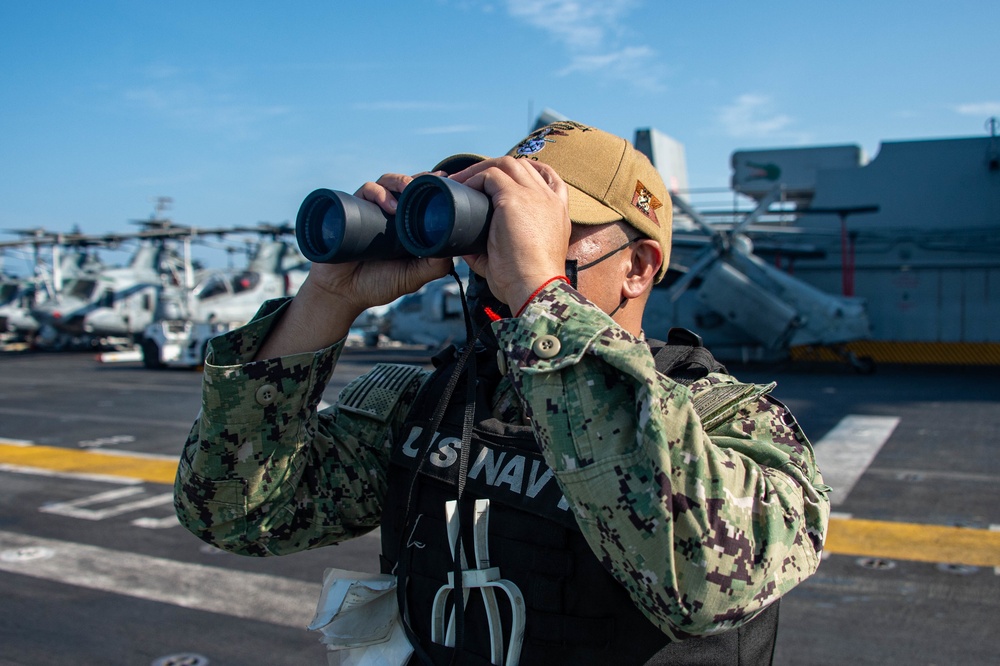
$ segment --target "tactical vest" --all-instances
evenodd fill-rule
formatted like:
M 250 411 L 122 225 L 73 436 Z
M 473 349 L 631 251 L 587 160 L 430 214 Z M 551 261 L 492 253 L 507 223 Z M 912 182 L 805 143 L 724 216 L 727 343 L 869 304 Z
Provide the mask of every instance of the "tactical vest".
M 744 626 L 717 635 L 672 642 L 638 610 L 623 586 L 603 567 L 582 536 L 571 511 L 528 426 L 503 423 L 491 417 L 487 406 L 496 380 L 495 359 L 481 358 L 479 393 L 460 514 L 463 544 L 472 544 L 472 499 L 489 498 L 489 559 L 504 579 L 513 581 L 524 595 L 526 618 L 520 663 L 525 666 L 561 664 L 771 664 L 777 629 L 777 602 Z M 403 575 L 406 619 L 421 648 L 437 664 L 489 665 L 490 632 L 484 606 L 473 589 L 465 611 L 461 653 L 453 663 L 454 649 L 430 642 L 432 601 L 454 567 L 446 536 L 445 502 L 455 498 L 459 482 L 459 455 L 464 417 L 463 389 L 460 383 L 414 480 L 421 431 L 430 427 L 429 418 L 455 367 L 454 354 L 428 380 L 391 454 L 388 497 L 382 519 L 382 572 Z M 649 342 L 659 370 L 685 384 L 724 368 L 694 339 L 672 331 L 669 344 Z M 510 640 L 510 608 L 501 603 L 504 640 Z M 402 543 L 406 560 L 397 567 Z

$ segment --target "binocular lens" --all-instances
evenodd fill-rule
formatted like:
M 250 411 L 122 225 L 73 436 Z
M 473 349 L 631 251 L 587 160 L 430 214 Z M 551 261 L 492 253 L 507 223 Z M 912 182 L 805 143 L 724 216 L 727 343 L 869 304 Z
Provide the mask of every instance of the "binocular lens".
M 340 247 L 343 241 L 346 226 L 343 211 L 333 204 L 333 200 L 328 199 L 321 202 L 317 202 L 316 209 L 327 205 L 326 210 L 322 212 L 322 221 L 320 225 L 313 225 L 312 230 L 315 237 L 317 230 L 319 238 L 312 239 L 319 254 L 325 254 Z M 319 218 L 320 211 L 316 211 L 316 218 Z
M 301 205 L 296 222 L 296 235 L 300 249 L 308 260 L 319 263 L 337 263 L 373 259 L 390 259 L 406 256 L 406 250 L 399 244 L 392 219 L 384 213 L 378 205 L 342 192 L 320 188 L 308 195 Z
M 300 208 L 297 221 L 297 232 L 300 248 L 312 261 L 335 255 L 343 243 L 346 226 L 344 211 L 335 193 L 328 190 L 317 190 L 308 196 Z
M 429 190 L 416 205 L 416 210 L 413 223 L 415 227 L 412 231 L 417 238 L 420 244 L 427 248 L 436 247 L 447 237 L 453 224 L 453 217 L 454 209 L 448 197 L 440 190 Z
M 424 174 L 414 179 L 404 190 L 399 200 L 396 217 L 398 233 L 401 242 L 412 255 L 422 257 L 451 257 L 484 251 L 492 209 L 491 202 L 486 195 L 450 179 L 428 174 Z

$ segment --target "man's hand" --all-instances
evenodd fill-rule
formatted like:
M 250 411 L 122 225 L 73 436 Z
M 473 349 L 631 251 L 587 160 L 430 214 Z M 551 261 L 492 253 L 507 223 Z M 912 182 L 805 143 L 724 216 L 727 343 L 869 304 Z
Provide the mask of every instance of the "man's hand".
M 452 266 L 451 260 L 447 259 L 412 259 L 357 262 L 338 264 L 312 264 L 307 281 L 313 289 L 328 294 L 331 300 L 336 300 L 340 307 L 354 312 L 352 320 L 369 307 L 387 304 L 401 296 L 415 291 L 428 282 L 446 275 Z M 392 192 L 401 192 L 413 177 L 399 174 L 386 174 L 376 181 L 365 183 L 354 195 L 377 204 L 389 214 L 395 214 L 397 202 Z
M 516 310 L 545 282 L 564 273 L 571 229 L 568 211 L 568 189 L 564 182 L 552 168 L 543 163 L 530 160 L 502 157 L 481 162 L 451 177 L 455 180 L 491 196 L 494 208 L 486 253 L 463 257 L 472 270 L 486 279 L 494 296 Z

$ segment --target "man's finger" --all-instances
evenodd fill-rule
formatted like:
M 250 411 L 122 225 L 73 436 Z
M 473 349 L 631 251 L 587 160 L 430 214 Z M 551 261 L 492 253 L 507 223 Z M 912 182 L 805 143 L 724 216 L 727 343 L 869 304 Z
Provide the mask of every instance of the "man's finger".
M 553 167 L 545 163 L 531 160 L 518 160 L 528 164 L 538 175 L 545 184 L 556 193 L 562 195 L 563 192 L 568 192 L 566 184 L 558 174 Z
M 375 182 L 366 182 L 355 192 L 355 196 L 377 204 L 384 210 L 390 213 L 394 213 L 397 207 L 397 199 L 391 192 L 402 192 L 406 185 L 414 179 L 410 176 L 401 174 L 385 174 Z

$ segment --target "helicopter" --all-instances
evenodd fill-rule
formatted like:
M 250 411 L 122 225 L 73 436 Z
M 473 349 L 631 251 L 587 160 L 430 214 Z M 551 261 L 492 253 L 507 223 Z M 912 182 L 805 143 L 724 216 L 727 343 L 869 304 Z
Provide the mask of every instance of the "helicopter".
M 143 364 L 149 368 L 198 366 L 204 361 L 208 340 L 247 322 L 266 300 L 295 294 L 307 276 L 309 264 L 298 251 L 294 243 L 282 238 L 293 233 L 291 226 L 260 225 L 256 228 L 233 228 L 229 233 L 250 232 L 263 236 L 256 243 L 248 265 L 241 269 L 204 271 L 193 287 L 175 295 L 179 301 L 173 310 L 176 314 L 159 318 L 147 325 L 139 342 Z
M 30 315 L 29 307 L 34 303 L 35 285 L 33 281 L 20 279 L 13 276 L 3 275 L 0 279 L 0 337 L 5 341 L 12 341 L 16 338 L 25 338 L 33 334 L 38 328 L 38 323 Z
M 172 200 L 161 196 L 150 219 L 131 221 L 143 228 L 136 232 L 89 235 L 79 232 L 51 233 L 40 230 L 22 231 L 22 241 L 2 242 L 0 247 L 31 245 L 35 247 L 36 273 L 40 273 L 39 247 L 49 246 L 52 257 L 52 279 L 37 283 L 34 295 L 18 313 L 8 313 L 7 328 L 21 327 L 33 346 L 51 349 L 123 348 L 141 342 L 146 327 L 158 320 L 181 320 L 197 315 L 192 308 L 210 303 L 215 312 L 204 317 L 249 317 L 267 295 L 261 296 L 261 288 L 271 286 L 270 274 L 277 270 L 268 264 L 280 263 L 284 269 L 294 264 L 302 265 L 304 259 L 286 247 L 270 256 L 266 250 L 259 252 L 257 265 L 237 275 L 216 275 L 213 282 L 201 271 L 196 272 L 191 253 L 193 243 L 205 244 L 206 237 L 238 233 L 282 235 L 291 233 L 287 225 L 282 230 L 272 226 L 211 228 L 197 228 L 176 224 L 161 215 Z M 115 249 L 135 246 L 127 266 L 109 268 L 98 262 L 90 248 Z M 283 293 L 296 288 L 294 271 L 279 280 L 281 288 L 271 292 Z M 241 301 L 234 312 L 225 311 L 233 297 Z
M 78 279 L 98 276 L 104 265 L 84 242 L 65 243 L 62 234 L 51 234 L 42 229 L 17 229 L 10 231 L 23 237 L 20 241 L 0 241 L 0 248 L 6 251 L 17 250 L 25 246 L 32 247 L 31 276 L 27 277 L 3 276 L 1 289 L 3 296 L 0 300 L 0 334 L 5 341 L 26 343 L 30 346 L 34 345 L 42 325 L 33 313 L 37 306 L 44 301 L 57 298 L 67 285 Z M 49 259 L 43 258 L 41 247 L 49 247 Z
M 371 320 L 356 322 L 355 327 L 368 332 L 365 336 L 366 345 L 373 344 L 372 329 L 393 341 L 430 347 L 437 347 L 449 344 L 461 344 L 466 340 L 467 334 L 459 285 L 452 276 L 447 276 L 430 282 L 414 293 L 401 297 L 380 313 L 370 314 Z M 463 270 L 459 273 L 464 282 L 467 278 L 467 268 L 463 262 L 459 262 Z
M 97 346 L 120 340 L 130 340 L 156 317 L 163 290 L 177 287 L 176 279 L 169 279 L 168 263 L 179 265 L 177 254 L 158 240 L 142 239 L 127 266 L 105 269 L 98 274 L 84 275 L 68 280 L 57 294 L 34 307 L 31 312 L 41 325 L 38 336 L 39 344 L 57 349 L 78 347 Z
M 273 298 L 294 294 L 302 283 L 308 271 L 308 263 L 293 243 L 283 239 L 281 235 L 293 233 L 291 228 L 260 227 L 257 232 L 268 237 L 256 242 L 247 266 L 237 270 L 218 270 L 205 273 L 192 291 L 187 318 L 196 321 L 248 321 L 264 301 Z
M 675 214 L 692 222 L 702 234 L 682 233 L 674 235 L 670 269 L 665 280 L 654 288 L 644 315 L 644 326 L 648 332 L 661 329 L 664 322 L 694 331 L 719 359 L 728 360 L 772 362 L 786 358 L 793 347 L 821 346 L 835 351 L 839 358 L 864 374 L 875 368 L 870 358 L 856 354 L 844 346 L 848 343 L 869 338 L 871 334 L 865 299 L 829 294 L 766 262 L 755 253 L 754 243 L 745 232 L 781 197 L 781 187 L 775 187 L 741 221 L 727 229 L 711 224 L 682 196 L 675 192 L 672 197 Z M 795 248 L 785 247 L 786 254 L 796 256 Z

